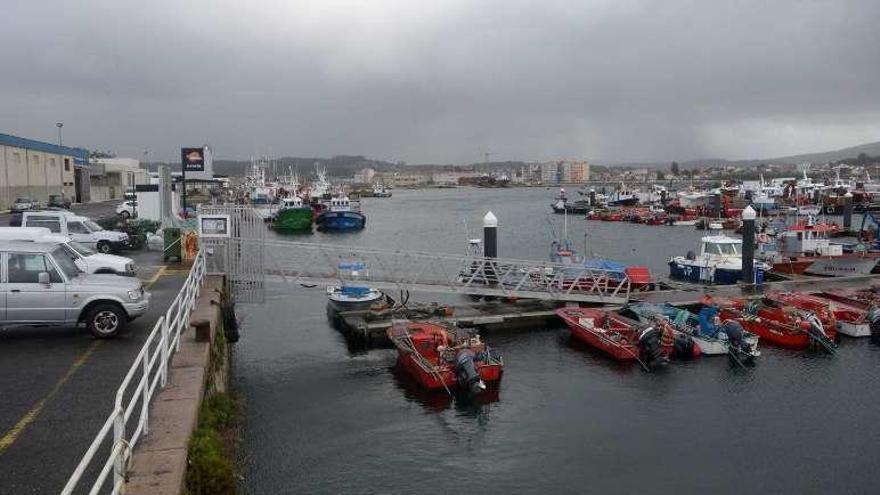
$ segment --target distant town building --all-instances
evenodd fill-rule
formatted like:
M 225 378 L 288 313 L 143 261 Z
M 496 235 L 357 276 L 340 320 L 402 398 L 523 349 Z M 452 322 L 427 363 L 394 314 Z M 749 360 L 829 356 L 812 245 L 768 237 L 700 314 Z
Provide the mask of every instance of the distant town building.
M 550 162 L 542 163 L 540 167 L 541 173 L 541 181 L 546 184 L 573 183 L 586 183 L 590 178 L 590 170 L 589 163 L 582 161 L 559 160 Z
M 372 182 L 376 174 L 375 170 L 371 168 L 365 168 L 360 170 L 354 174 L 353 182 L 359 184 L 368 184 Z
M 8 209 L 15 199 L 21 197 L 29 197 L 45 203 L 51 195 L 61 194 L 75 202 L 89 202 L 89 187 L 88 150 L 80 148 L 73 148 L 0 133 L 0 209 Z
M 417 187 L 428 183 L 430 177 L 422 174 L 403 174 L 395 173 L 391 175 L 387 175 L 383 177 L 385 183 L 394 187 L 399 187 L 403 188 L 408 187 Z
M 121 200 L 126 191 L 133 191 L 136 185 L 148 184 L 150 180 L 147 170 L 141 168 L 139 160 L 131 158 L 96 158 L 92 160 L 90 168 L 91 194 L 92 201 Z M 199 180 L 190 178 L 188 174 L 187 180 Z

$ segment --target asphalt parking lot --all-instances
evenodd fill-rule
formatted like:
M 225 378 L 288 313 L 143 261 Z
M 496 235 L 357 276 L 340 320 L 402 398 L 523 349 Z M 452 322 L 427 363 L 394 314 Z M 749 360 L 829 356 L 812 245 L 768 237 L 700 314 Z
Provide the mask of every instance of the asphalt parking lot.
M 161 252 L 140 251 L 119 253 L 133 258 L 139 268 L 139 275 L 151 293 L 150 309 L 144 316 L 132 322 L 123 334 L 114 339 L 101 341 L 94 339 L 86 328 L 20 328 L 0 330 L 0 495 L 59 493 L 112 409 L 116 391 L 153 326 L 179 291 L 188 271 L 187 266 L 162 264 Z

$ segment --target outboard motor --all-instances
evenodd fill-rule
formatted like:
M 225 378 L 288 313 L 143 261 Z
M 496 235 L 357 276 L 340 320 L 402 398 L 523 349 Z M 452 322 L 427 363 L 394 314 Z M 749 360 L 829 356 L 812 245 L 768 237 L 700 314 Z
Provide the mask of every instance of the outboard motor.
M 870 323 L 871 338 L 872 342 L 876 344 L 880 344 L 880 307 L 872 306 L 867 314 L 867 318 Z
M 649 369 L 654 369 L 655 367 L 665 365 L 667 361 L 662 355 L 661 336 L 660 331 L 653 327 L 648 327 L 642 331 L 639 337 L 638 342 L 640 353 L 640 358 Z
M 833 353 L 834 344 L 826 333 L 822 324 L 818 317 L 814 314 L 808 314 L 805 318 L 805 322 L 809 324 L 806 330 L 810 336 L 812 341 L 822 347 L 829 352 Z
M 473 357 L 470 351 L 463 349 L 456 355 L 456 361 L 455 372 L 458 384 L 462 388 L 469 391 L 470 395 L 476 395 L 486 389 L 485 385 L 476 369 Z
M 690 336 L 683 333 L 676 333 L 673 342 L 673 351 L 676 358 L 686 360 L 693 358 L 695 345 L 693 340 Z
M 745 332 L 742 326 L 739 322 L 732 320 L 728 320 L 722 324 L 721 330 L 726 334 L 728 342 L 728 355 L 730 359 L 738 364 L 745 362 L 751 363 L 754 359 L 753 350 L 750 344 L 746 343 L 744 336 Z

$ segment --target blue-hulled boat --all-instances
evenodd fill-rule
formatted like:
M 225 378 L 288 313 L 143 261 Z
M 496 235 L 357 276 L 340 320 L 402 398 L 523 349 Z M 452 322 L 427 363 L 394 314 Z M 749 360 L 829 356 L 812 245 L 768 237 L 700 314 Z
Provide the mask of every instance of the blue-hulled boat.
M 318 229 L 324 231 L 343 231 L 360 230 L 364 228 L 366 223 L 366 216 L 361 212 L 359 202 L 351 202 L 347 196 L 343 196 L 331 199 L 327 209 L 321 211 L 315 220 Z

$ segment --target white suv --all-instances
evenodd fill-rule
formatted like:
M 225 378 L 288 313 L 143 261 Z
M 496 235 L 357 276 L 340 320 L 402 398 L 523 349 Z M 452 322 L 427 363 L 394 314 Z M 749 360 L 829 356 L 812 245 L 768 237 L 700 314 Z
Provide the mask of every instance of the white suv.
M 60 234 L 53 234 L 48 228 L 40 227 L 0 227 L 0 241 L 25 241 L 44 242 L 60 244 L 74 257 L 78 268 L 86 273 L 111 274 L 130 276 L 136 276 L 136 266 L 131 258 L 108 254 L 97 253 L 86 245 L 72 241 L 67 237 Z

